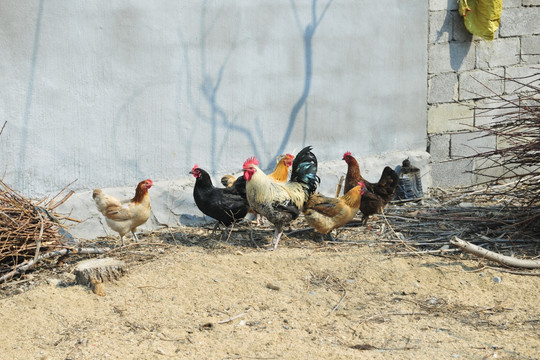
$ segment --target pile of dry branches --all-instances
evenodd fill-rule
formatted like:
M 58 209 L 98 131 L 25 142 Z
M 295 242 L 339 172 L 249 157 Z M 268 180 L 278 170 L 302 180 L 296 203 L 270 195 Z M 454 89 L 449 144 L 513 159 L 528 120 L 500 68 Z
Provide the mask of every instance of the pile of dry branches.
M 476 122 L 475 127 L 480 137 L 489 136 L 496 136 L 497 147 L 468 157 L 477 161 L 473 173 L 486 180 L 482 183 L 487 185 L 493 198 L 505 197 L 512 210 L 512 214 L 520 220 L 514 222 L 516 226 L 523 230 L 539 234 L 540 230 L 540 71 L 530 76 L 519 78 L 504 78 L 505 82 L 515 83 L 520 90 L 517 94 L 506 97 L 501 96 L 494 99 L 485 107 L 476 108 Z M 485 125 L 480 125 L 483 116 L 489 118 Z M 496 191 L 498 184 L 508 184 Z
M 407 241 L 403 243 L 410 247 L 406 253 L 445 253 L 459 250 L 449 246 L 448 242 L 478 256 L 485 257 L 512 267 L 519 263 L 519 267 L 540 269 L 540 262 L 536 259 L 540 249 L 540 144 L 540 71 L 529 76 L 518 78 L 500 77 L 507 83 L 516 85 L 516 94 L 508 96 L 499 96 L 484 100 L 485 107 L 475 107 L 475 125 L 472 131 L 477 134 L 477 138 L 491 137 L 496 139 L 496 148 L 459 158 L 474 161 L 473 173 L 477 178 L 476 185 L 464 188 L 446 189 L 432 189 L 431 196 L 420 205 L 409 204 L 387 209 L 386 215 L 396 237 Z M 528 257 L 534 260 L 508 259 L 501 257 L 500 252 L 519 257 Z M 492 254 L 486 255 L 487 248 Z M 460 239 L 468 240 L 467 244 Z
M 73 190 L 66 194 L 61 200 L 57 201 L 65 189 L 51 199 L 46 198 L 33 203 L 18 194 L 0 179 L 0 282 L 8 280 L 25 264 L 35 264 L 40 256 L 47 253 L 64 247 L 59 229 L 63 226 L 58 222 L 61 217 L 53 212 L 57 207 L 63 203 L 72 195 Z

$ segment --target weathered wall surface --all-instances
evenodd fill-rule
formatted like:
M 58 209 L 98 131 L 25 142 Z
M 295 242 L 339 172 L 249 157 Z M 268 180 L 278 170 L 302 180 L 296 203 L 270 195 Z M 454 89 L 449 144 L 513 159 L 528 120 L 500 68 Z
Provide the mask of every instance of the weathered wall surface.
M 75 179 L 72 189 L 83 190 L 98 187 L 131 187 L 144 177 L 162 181 L 185 178 L 195 162 L 215 175 L 239 169 L 246 158 L 255 155 L 270 167 L 276 155 L 312 144 L 321 162 L 339 159 L 347 149 L 361 157 L 405 150 L 426 150 L 425 127 L 427 10 L 422 2 L 382 1 L 368 4 L 352 0 L 318 1 L 160 1 L 128 0 L 83 2 L 36 0 L 23 2 L 8 0 L 0 2 L 0 102 L 0 120 L 8 120 L 0 141 L 0 164 L 6 182 L 25 195 L 36 196 L 54 193 Z
M 351 0 L 176 1 L 119 0 L 86 2 L 41 0 L 24 1 L 8 0 L 0 1 L 0 122 L 8 121 L 0 140 L 0 164 L 4 181 L 27 197 L 55 194 L 71 181 L 77 194 L 58 209 L 84 221 L 72 230 L 76 236 L 89 237 L 106 234 L 91 198 L 91 189 L 99 187 L 121 197 L 130 198 L 138 181 L 150 177 L 157 185 L 151 189 L 153 216 L 145 229 L 197 221 L 192 194 L 193 179 L 188 173 L 195 163 L 208 170 L 216 181 L 224 174 L 238 171 L 247 157 L 256 155 L 264 166 L 272 167 L 277 154 L 298 152 L 304 145 L 312 145 L 321 165 L 322 190 L 332 194 L 340 175 L 347 170 L 341 158 L 346 150 L 358 157 L 369 180 L 376 181 L 384 165 L 398 166 L 407 155 L 426 174 L 424 185 L 429 185 L 429 156 L 426 149 L 427 8 L 424 3 L 389 0 L 367 3 Z
M 486 111 L 491 107 L 501 106 L 495 103 L 499 97 L 516 97 L 525 90 L 506 78 L 534 80 L 526 77 L 539 73 L 540 53 L 540 2 L 536 0 L 504 0 L 500 26 L 493 41 L 488 42 L 470 34 L 466 29 L 458 12 L 458 2 L 454 0 L 431 0 L 429 4 L 428 85 L 428 149 L 432 157 L 432 172 L 433 186 L 443 186 L 468 185 L 485 180 L 470 173 L 480 165 L 479 160 L 459 159 L 462 157 L 504 146 L 495 136 L 479 137 L 480 134 L 470 134 L 473 127 L 496 121 L 503 111 Z M 536 82 L 540 86 L 540 78 Z

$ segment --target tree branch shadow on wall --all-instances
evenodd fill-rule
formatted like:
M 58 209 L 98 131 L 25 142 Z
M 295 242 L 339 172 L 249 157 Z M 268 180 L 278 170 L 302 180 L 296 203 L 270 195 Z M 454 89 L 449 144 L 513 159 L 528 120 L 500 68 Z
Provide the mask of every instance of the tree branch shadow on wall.
M 300 110 L 305 106 L 305 121 L 307 121 L 307 105 L 306 103 L 310 92 L 313 67 L 312 63 L 313 55 L 312 41 L 318 26 L 319 26 L 333 0 L 328 1 L 319 17 L 317 16 L 316 7 L 317 0 L 312 0 L 311 7 L 311 20 L 309 24 L 302 28 L 295 2 L 294 0 L 290 0 L 295 17 L 296 23 L 303 34 L 305 69 L 304 84 L 302 94 L 293 107 L 290 114 L 287 127 L 281 143 L 275 155 L 276 157 L 285 152 L 285 148 L 289 141 Z M 306 133 L 306 125 L 304 128 L 304 136 Z
M 26 98 L 26 102 L 24 112 L 21 139 L 21 147 L 19 153 L 19 169 L 17 172 L 17 183 L 20 188 L 25 188 L 24 184 L 27 173 L 25 168 L 26 166 L 26 156 L 28 140 L 28 133 L 34 89 L 35 71 L 37 62 L 41 30 L 41 26 L 43 14 L 43 6 L 44 0 L 40 0 L 38 7 L 38 10 L 31 59 L 31 64 L 28 84 Z
M 233 134 L 241 135 L 248 140 L 252 154 L 260 158 L 261 153 L 271 154 L 271 150 L 262 142 L 263 132 L 259 118 L 253 118 L 255 129 L 239 123 L 238 118 L 231 118 L 219 103 L 218 98 L 221 82 L 229 60 L 235 48 L 238 37 L 238 31 L 226 57 L 221 63 L 218 69 L 211 69 L 207 63 L 207 38 L 216 22 L 210 22 L 207 26 L 207 15 L 208 3 L 204 0 L 201 11 L 200 44 L 201 72 L 202 83 L 198 87 L 205 102 L 208 106 L 208 110 L 203 110 L 201 105 L 196 102 L 193 94 L 191 62 L 187 42 L 181 29 L 178 32 L 184 56 L 186 80 L 186 96 L 191 109 L 199 119 L 210 125 L 210 150 L 211 162 L 209 172 L 214 175 L 217 170 L 217 165 L 224 155 L 224 149 L 228 138 Z M 301 24 L 294 0 L 290 0 L 297 24 L 302 34 L 304 49 L 304 57 L 305 65 L 303 90 L 299 98 L 292 108 L 287 125 L 279 146 L 265 169 L 269 169 L 275 166 L 274 158 L 284 153 L 301 110 L 305 109 L 305 121 L 307 118 L 307 101 L 311 87 L 312 71 L 312 59 L 313 55 L 312 42 L 316 31 L 333 0 L 329 0 L 318 17 L 316 7 L 318 0 L 312 0 L 311 7 L 311 21 L 303 28 Z M 225 129 L 223 137 L 218 138 L 218 128 Z M 190 142 L 185 146 L 189 156 Z M 304 133 L 308 131 L 304 125 Z M 304 143 L 306 138 L 304 134 Z
M 205 112 L 202 108 L 194 99 L 191 83 L 191 62 L 189 54 L 188 46 L 181 29 L 177 30 L 181 42 L 184 56 L 186 77 L 186 95 L 191 109 L 198 118 L 210 125 L 210 149 L 211 163 L 208 171 L 215 175 L 218 163 L 221 159 L 223 155 L 223 151 L 227 139 L 231 134 L 236 132 L 247 139 L 255 156 L 259 156 L 255 139 L 257 138 L 249 128 L 238 123 L 236 118 L 230 119 L 226 112 L 217 100 L 223 75 L 229 60 L 236 46 L 236 41 L 238 38 L 238 30 L 235 35 L 235 39 L 226 56 L 217 70 L 217 74 L 212 74 L 207 63 L 207 38 L 211 31 L 216 21 L 212 22 L 207 27 L 207 1 L 203 1 L 201 12 L 200 41 L 201 73 L 202 83 L 198 86 L 203 98 L 209 107 L 209 111 Z M 222 139 L 218 139 L 217 131 L 219 127 L 225 128 L 225 133 Z M 262 133 L 259 128 L 257 136 L 262 137 Z M 188 151 L 192 147 L 190 142 L 186 147 Z M 258 123 L 258 119 L 254 120 Z

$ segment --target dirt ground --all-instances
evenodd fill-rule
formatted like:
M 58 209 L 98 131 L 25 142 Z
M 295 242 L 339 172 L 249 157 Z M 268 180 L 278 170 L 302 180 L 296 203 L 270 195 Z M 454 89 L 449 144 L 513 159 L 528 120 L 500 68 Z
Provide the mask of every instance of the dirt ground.
M 263 245 L 271 240 L 271 228 L 234 231 L 230 238 L 221 240 L 212 237 L 208 229 L 186 227 L 145 234 L 137 245 L 128 239 L 128 245 L 105 255 L 127 261 L 129 272 L 117 281 L 104 284 L 106 296 L 98 296 L 86 287 L 74 284 L 72 271 L 77 262 L 89 256 L 73 256 L 64 264 L 44 263 L 39 270 L 2 288 L 0 292 L 0 348 L 4 359 L 349 359 L 536 359 L 540 356 L 540 277 L 510 274 L 486 267 L 484 262 L 466 255 L 422 255 L 400 254 L 405 248 L 383 241 L 375 226 L 348 228 L 339 233 L 338 242 L 323 241 L 311 231 L 285 237 L 276 252 L 266 251 Z M 100 239 L 106 245 L 117 244 L 117 239 Z

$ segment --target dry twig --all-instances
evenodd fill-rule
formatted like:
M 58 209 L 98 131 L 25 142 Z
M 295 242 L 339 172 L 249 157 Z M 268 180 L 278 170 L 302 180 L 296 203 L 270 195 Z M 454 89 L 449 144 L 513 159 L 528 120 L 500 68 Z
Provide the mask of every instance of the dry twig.
M 57 198 L 60 194 L 48 202 L 44 199 L 33 203 L 17 193 L 0 179 L 0 281 L 5 281 L 37 264 L 44 255 L 66 247 L 58 230 L 63 227 L 58 220 L 62 217 L 52 212 L 54 207 L 68 199 L 72 192 L 68 194 L 59 202 L 53 205 L 53 200 Z

